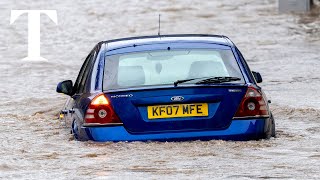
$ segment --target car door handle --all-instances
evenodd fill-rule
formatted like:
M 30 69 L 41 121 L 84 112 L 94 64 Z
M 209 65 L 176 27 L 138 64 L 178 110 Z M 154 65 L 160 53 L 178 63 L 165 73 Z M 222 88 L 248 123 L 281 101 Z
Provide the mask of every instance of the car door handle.
M 70 113 L 72 114 L 76 111 L 74 109 L 70 109 L 69 112 Z
M 66 115 L 68 112 L 68 110 L 61 110 L 61 114 L 62 114 Z

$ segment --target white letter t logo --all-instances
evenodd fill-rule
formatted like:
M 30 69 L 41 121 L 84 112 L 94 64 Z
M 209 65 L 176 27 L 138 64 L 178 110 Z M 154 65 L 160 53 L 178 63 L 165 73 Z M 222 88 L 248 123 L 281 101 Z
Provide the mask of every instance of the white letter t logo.
M 25 13 L 29 14 L 28 15 L 28 57 L 27 57 L 22 60 L 33 61 L 47 61 L 46 59 L 40 56 L 40 14 L 43 13 L 47 15 L 56 25 L 57 23 L 57 14 L 56 10 L 11 10 L 11 15 L 10 24 L 14 23 L 15 20 L 21 15 Z

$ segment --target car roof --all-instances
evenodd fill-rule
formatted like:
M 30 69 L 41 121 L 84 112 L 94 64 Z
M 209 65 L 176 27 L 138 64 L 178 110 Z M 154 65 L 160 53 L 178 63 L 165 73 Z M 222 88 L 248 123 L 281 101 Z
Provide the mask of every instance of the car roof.
M 109 50 L 114 49 L 139 45 L 148 44 L 170 43 L 182 42 L 186 43 L 190 42 L 190 43 L 194 42 L 205 43 L 211 43 L 228 46 L 234 46 L 234 45 L 229 38 L 223 35 L 200 34 L 199 34 L 172 34 L 168 35 L 164 35 L 144 36 L 131 37 L 125 38 L 115 39 L 104 41 L 102 41 L 102 43 L 106 43 Z

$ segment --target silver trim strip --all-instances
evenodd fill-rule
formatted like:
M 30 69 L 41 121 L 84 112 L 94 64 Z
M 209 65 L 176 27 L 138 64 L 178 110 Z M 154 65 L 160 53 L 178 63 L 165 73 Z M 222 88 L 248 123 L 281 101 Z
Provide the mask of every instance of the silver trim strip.
M 261 116 L 252 116 L 238 117 L 234 117 L 232 118 L 233 120 L 238 119 L 247 119 L 260 118 L 270 118 L 270 116 L 268 115 L 265 115 Z
M 95 123 L 83 123 L 84 128 L 85 127 L 100 126 L 116 126 L 123 125 L 123 123 L 109 123 L 105 124 Z

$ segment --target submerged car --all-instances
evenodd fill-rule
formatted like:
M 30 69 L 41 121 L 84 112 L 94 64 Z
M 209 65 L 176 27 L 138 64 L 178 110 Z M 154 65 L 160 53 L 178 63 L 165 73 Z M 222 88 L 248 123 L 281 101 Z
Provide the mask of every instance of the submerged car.
M 275 122 L 268 106 L 268 101 L 265 95 L 257 83 L 263 82 L 261 76 L 258 72 L 252 72 L 239 50 L 229 38 L 219 35 L 210 35 L 192 34 L 190 35 L 168 35 L 135 37 L 111 40 L 99 42 L 92 50 L 86 58 L 74 84 L 71 80 L 60 82 L 57 87 L 57 92 L 66 94 L 70 96 L 62 110 L 60 116 L 71 130 L 77 140 L 110 141 L 147 141 L 151 140 L 162 141 L 203 140 L 219 139 L 228 140 L 248 140 L 275 137 Z

